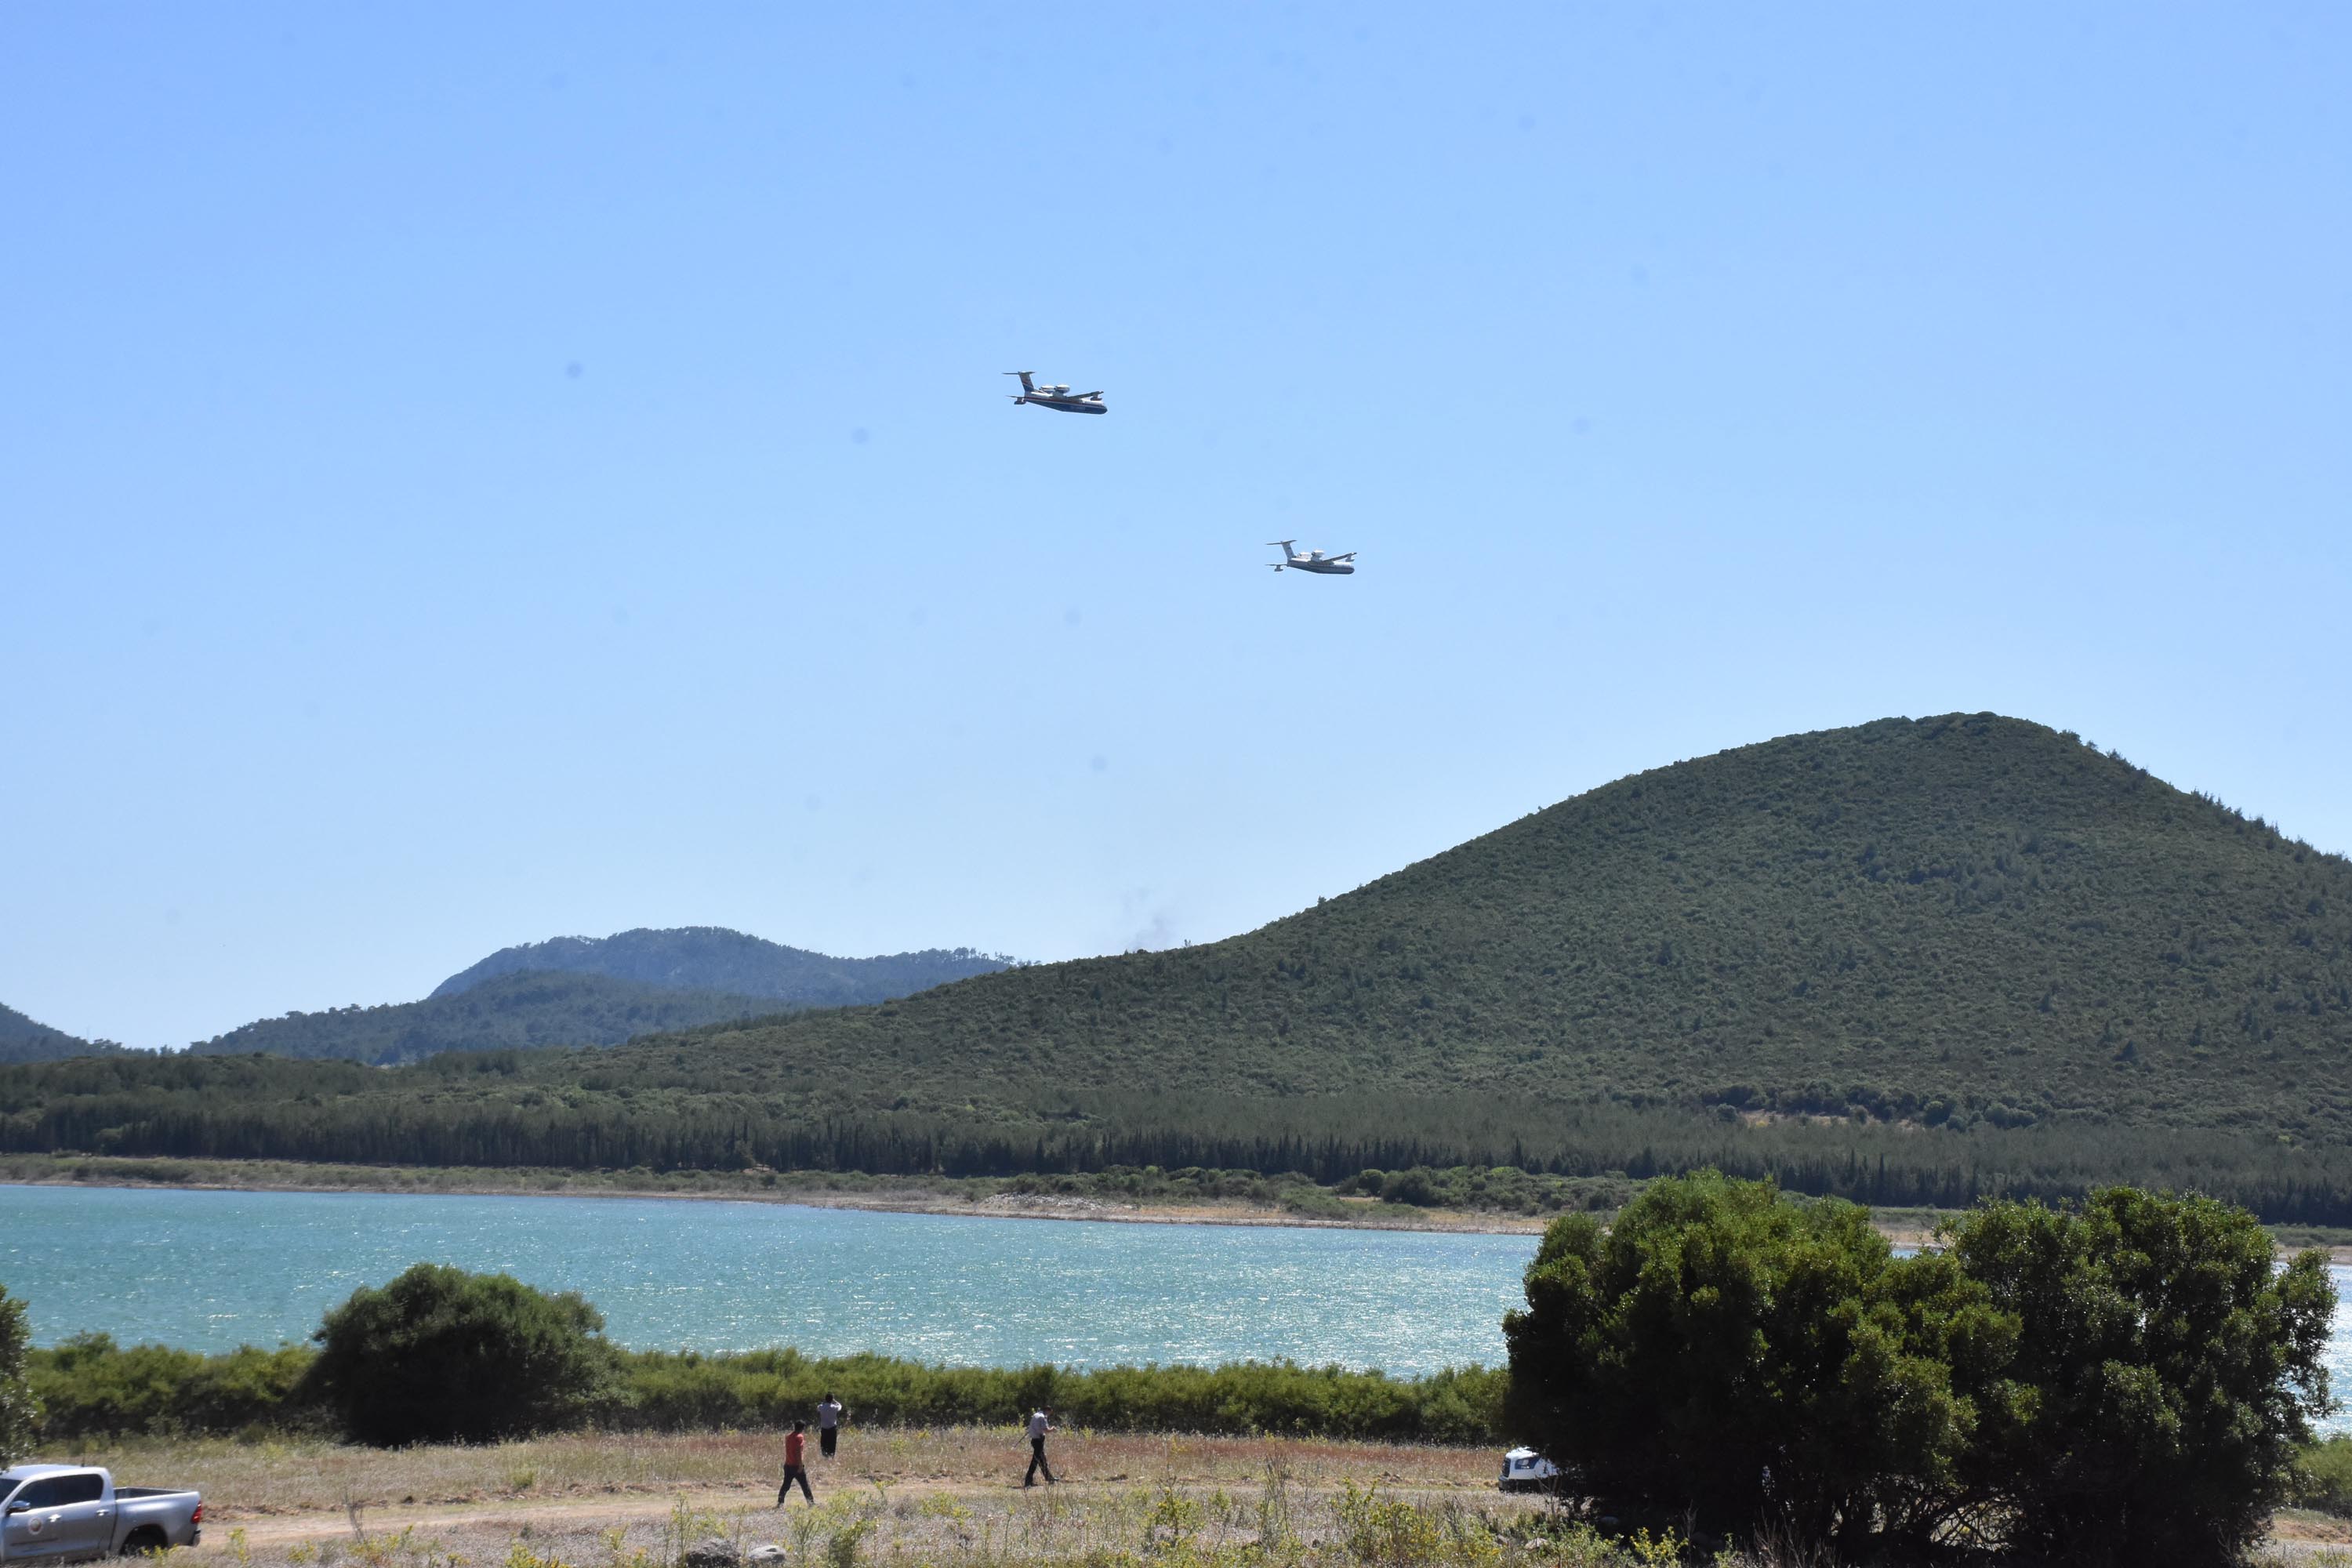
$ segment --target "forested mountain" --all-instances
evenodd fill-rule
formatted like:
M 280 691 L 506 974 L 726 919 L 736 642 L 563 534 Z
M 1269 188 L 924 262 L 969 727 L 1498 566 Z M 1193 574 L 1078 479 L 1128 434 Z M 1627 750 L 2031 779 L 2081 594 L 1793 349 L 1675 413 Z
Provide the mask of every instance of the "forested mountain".
M 2275 1218 L 2352 1223 L 2352 868 L 2058 731 L 1980 714 L 1878 723 L 1773 741 L 1620 780 L 1246 935 L 1183 950 L 1013 969 L 893 1003 L 639 1040 L 608 1052 L 456 1057 L 362 1078 L 299 1064 L 90 1062 L 0 1068 L 0 1143 L 8 1148 L 499 1164 L 793 1165 L 994 1172 L 1145 1162 L 1295 1168 L 1330 1177 L 1366 1165 L 1525 1163 L 1561 1172 L 1648 1172 L 1705 1162 L 1886 1202 L 1957 1202 L 2000 1184 L 2053 1193 L 2111 1178 L 2193 1184 L 2242 1198 Z
M 721 1019 L 740 1019 L 783 1011 L 772 999 L 662 986 L 594 974 L 527 971 L 497 975 L 460 993 L 411 1003 L 341 1008 L 260 1020 L 189 1047 L 198 1055 L 240 1055 L 258 1052 L 290 1058 L 337 1058 L 382 1065 L 413 1061 L 442 1051 L 614 1045 L 637 1035 L 681 1029 Z
M 123 1048 L 112 1042 L 86 1040 L 38 1022 L 11 1007 L 0 1004 L 0 1062 L 22 1062 L 54 1059 L 96 1054 L 112 1054 Z
M 845 959 L 793 948 L 722 928 L 698 927 L 667 930 L 638 929 L 599 939 L 568 937 L 503 949 L 445 981 L 431 994 L 434 999 L 456 995 L 498 975 L 526 970 L 590 973 L 667 987 L 721 992 L 803 1006 L 832 1006 L 878 1002 L 1007 967 L 1008 960 L 967 949 L 919 951 L 864 959 Z
M 949 981 L 1005 968 L 1008 961 L 966 950 L 935 950 L 848 961 L 783 946 L 721 928 L 637 930 L 602 939 L 565 938 L 503 949 L 445 981 L 421 1002 L 349 1007 L 259 1020 L 189 1047 L 196 1055 L 254 1054 L 395 1065 L 445 1051 L 614 1045 L 635 1036 L 785 1013 L 803 1007 L 886 1000 Z

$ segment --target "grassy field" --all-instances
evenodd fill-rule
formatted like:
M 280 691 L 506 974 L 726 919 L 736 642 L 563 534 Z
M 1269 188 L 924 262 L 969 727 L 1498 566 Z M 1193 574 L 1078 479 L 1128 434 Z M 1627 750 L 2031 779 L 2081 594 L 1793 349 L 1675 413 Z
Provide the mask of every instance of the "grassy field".
M 1052 1443 L 1059 1487 L 1021 1488 L 1027 1448 L 1012 1428 L 852 1429 L 835 1460 L 812 1459 L 818 1506 L 772 1507 L 782 1442 L 772 1434 L 714 1433 L 659 1437 L 567 1436 L 482 1447 L 373 1451 L 325 1443 L 142 1440 L 76 1457 L 112 1466 L 131 1483 L 193 1484 L 206 1493 L 206 1540 L 192 1559 L 237 1568 L 672 1568 L 689 1543 L 716 1535 L 745 1547 L 773 1542 L 790 1563 L 1003 1564 L 1328 1564 L 1335 1568 L 1562 1564 L 1567 1568 L 1653 1568 L 1675 1560 L 1768 1568 L 1805 1562 L 1801 1553 L 1748 1557 L 1673 1548 L 1670 1522 L 1605 1528 L 1566 1521 L 1538 1500 L 1501 1497 L 1491 1486 L 1499 1458 L 1486 1449 L 1301 1440 L 1062 1433 Z M 2341 1521 L 2287 1517 L 2266 1561 L 2311 1568 L 2352 1568 Z

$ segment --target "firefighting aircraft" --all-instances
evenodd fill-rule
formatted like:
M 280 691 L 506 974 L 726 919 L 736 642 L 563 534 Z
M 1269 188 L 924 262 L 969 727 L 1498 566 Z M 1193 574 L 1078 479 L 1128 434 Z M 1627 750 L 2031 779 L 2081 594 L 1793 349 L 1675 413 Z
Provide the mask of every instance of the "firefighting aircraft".
M 1279 573 L 1285 566 L 1307 572 L 1331 574 L 1352 574 L 1356 569 L 1352 563 L 1356 551 L 1328 556 L 1319 551 L 1311 551 L 1302 555 L 1293 550 L 1294 541 L 1268 542 L 1268 544 L 1285 550 L 1286 560 L 1269 564 Z
M 1017 395 L 1009 395 L 1016 405 L 1031 404 L 1061 411 L 1099 415 L 1107 412 L 1101 390 L 1074 395 L 1068 384 L 1047 384 L 1041 387 L 1033 383 L 1034 371 L 1003 373 L 1018 376 L 1024 385 L 1024 393 Z

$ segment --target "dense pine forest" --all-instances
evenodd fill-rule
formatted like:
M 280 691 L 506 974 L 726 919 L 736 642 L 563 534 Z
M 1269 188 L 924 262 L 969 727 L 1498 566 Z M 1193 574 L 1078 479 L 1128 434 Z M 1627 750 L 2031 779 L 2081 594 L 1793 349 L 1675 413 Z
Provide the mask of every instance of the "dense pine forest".
M 2282 1222 L 2352 1222 L 2352 867 L 2057 731 L 1980 714 L 1904 721 L 1781 739 L 1621 780 L 1251 933 L 1198 948 L 1005 970 L 890 1003 L 643 1038 L 606 1052 L 488 1052 L 388 1071 L 254 1058 L 89 1060 L 0 1069 L 0 1145 L 11 1150 L 574 1167 L 775 1166 L 964 1173 L 1162 1164 L 1301 1171 L 1328 1182 L 1364 1167 L 1511 1163 L 1564 1174 L 1652 1173 L 1705 1164 L 1886 1204 L 1957 1204 L 1994 1190 L 2063 1194 L 2106 1179 L 2206 1188 Z

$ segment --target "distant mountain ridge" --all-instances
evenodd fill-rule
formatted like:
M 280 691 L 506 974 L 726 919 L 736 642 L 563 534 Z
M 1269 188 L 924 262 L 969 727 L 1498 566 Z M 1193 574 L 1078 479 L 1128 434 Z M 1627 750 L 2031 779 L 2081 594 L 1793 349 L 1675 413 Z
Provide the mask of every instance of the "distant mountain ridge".
M 1011 960 L 966 948 L 925 950 L 860 959 L 839 958 L 788 946 L 724 928 L 634 929 L 601 939 L 569 936 L 502 949 L 446 980 L 430 994 L 430 1000 L 459 994 L 499 974 L 528 971 L 594 974 L 674 989 L 715 991 L 807 1007 L 876 1003 L 1010 967 Z
M 721 927 L 627 931 L 604 939 L 564 937 L 503 949 L 445 981 L 422 1001 L 345 1007 L 260 1019 L 188 1047 L 198 1056 L 266 1055 L 394 1066 L 449 1051 L 618 1045 L 636 1036 L 769 1016 L 811 1008 L 895 1000 L 931 986 L 1006 968 L 1011 961 L 966 950 L 930 950 L 864 959 L 842 959 L 779 944 Z M 0 1061 L 41 1059 L 0 1052 Z
M 123 1047 L 110 1041 L 90 1041 L 38 1022 L 15 1009 L 0 1004 L 0 1062 L 26 1062 L 120 1052 Z
M 559 1047 L 611 1047 L 640 1035 L 781 1013 L 789 1009 L 775 1000 L 687 988 L 656 986 L 598 974 L 518 971 L 493 976 L 462 992 L 406 1003 L 331 1009 L 260 1019 L 189 1047 L 192 1054 L 208 1056 L 261 1054 L 299 1058 L 353 1060 L 381 1067 L 409 1063 L 444 1052 Z

